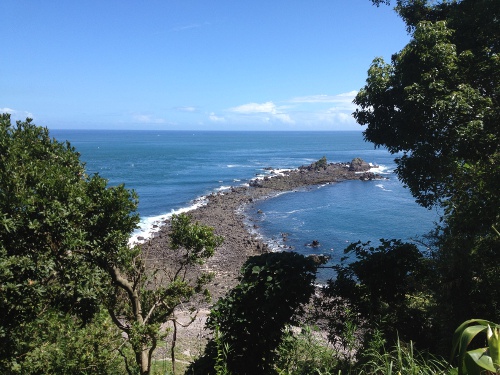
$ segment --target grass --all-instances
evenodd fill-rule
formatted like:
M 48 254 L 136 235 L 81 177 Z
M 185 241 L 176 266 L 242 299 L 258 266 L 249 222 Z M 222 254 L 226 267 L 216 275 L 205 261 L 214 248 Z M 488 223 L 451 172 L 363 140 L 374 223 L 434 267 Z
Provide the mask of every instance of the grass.
M 382 349 L 381 351 L 369 350 L 364 357 L 366 361 L 356 373 L 362 375 L 373 375 L 377 374 L 390 375 L 396 374 L 405 375 L 443 375 L 452 373 L 452 369 L 449 363 L 443 359 L 426 352 L 417 352 L 412 342 L 408 344 L 403 344 L 398 340 L 397 344 L 389 351 Z

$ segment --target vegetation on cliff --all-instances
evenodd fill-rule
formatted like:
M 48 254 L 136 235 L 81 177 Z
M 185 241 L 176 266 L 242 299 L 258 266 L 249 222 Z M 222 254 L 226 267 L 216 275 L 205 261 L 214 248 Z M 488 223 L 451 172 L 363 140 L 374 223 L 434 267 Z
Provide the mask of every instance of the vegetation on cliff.
M 203 373 L 229 374 L 422 373 L 451 373 L 451 363 L 462 373 L 498 373 L 499 328 L 493 322 L 500 322 L 499 206 L 500 166 L 500 2 L 496 0 L 426 1 L 397 0 L 395 9 L 406 23 L 412 41 L 388 63 L 377 57 L 370 67 L 366 84 L 357 94 L 355 119 L 366 127 L 365 139 L 396 154 L 397 174 L 422 206 L 443 208 L 443 220 L 427 240 L 425 249 L 396 240 L 382 240 L 380 245 L 354 243 L 345 250 L 346 258 L 336 268 L 338 277 L 321 290 L 313 288 L 314 272 L 319 265 L 295 254 L 265 254 L 249 259 L 242 269 L 240 283 L 214 306 L 208 324 L 214 335 L 202 359 L 191 369 Z M 200 271 L 186 271 L 210 258 L 222 239 L 211 229 L 182 216 L 173 219 L 170 246 L 164 250 L 165 259 L 176 258 L 178 267 L 150 262 L 138 248 L 129 248 L 128 237 L 138 223 L 136 194 L 122 186 L 111 187 L 98 175 L 88 176 L 77 152 L 67 143 L 60 143 L 50 138 L 47 130 L 36 126 L 29 119 L 12 126 L 9 115 L 0 115 L 0 371 L 5 374 L 84 373 L 151 373 L 152 354 L 164 333 L 160 325 L 171 318 L 176 307 L 198 296 L 203 298 L 210 275 Z M 310 167 L 319 178 L 330 168 L 324 157 Z M 457 326 L 455 356 L 448 362 L 435 356 L 450 353 L 453 332 Z M 355 174 L 342 167 L 338 171 L 339 178 Z M 310 326 L 317 326 L 324 335 L 314 333 Z M 486 343 L 479 342 L 478 333 L 485 334 Z M 377 6 L 390 0 L 372 0 Z M 286 176 L 277 180 L 286 188 Z

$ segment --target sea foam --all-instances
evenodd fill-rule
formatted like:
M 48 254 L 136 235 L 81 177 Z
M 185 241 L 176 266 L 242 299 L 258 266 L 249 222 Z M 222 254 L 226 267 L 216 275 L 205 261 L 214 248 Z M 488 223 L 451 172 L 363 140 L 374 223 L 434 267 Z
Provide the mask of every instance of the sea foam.
M 156 233 L 160 231 L 161 227 L 165 224 L 165 222 L 171 219 L 173 215 L 176 215 L 188 212 L 194 210 L 207 204 L 206 196 L 195 199 L 192 204 L 189 206 L 178 209 L 162 215 L 160 215 L 142 218 L 139 223 L 139 227 L 134 231 L 129 239 L 129 245 L 131 246 L 143 243 L 152 238 Z

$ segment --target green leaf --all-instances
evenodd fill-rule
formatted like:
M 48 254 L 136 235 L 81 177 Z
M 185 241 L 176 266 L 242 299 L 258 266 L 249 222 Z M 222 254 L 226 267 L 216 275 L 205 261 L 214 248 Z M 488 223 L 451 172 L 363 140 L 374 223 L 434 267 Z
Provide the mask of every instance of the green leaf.
M 495 325 L 495 324 L 486 320 L 480 319 L 472 319 L 464 322 L 455 330 L 452 341 L 452 350 L 451 361 L 453 360 L 453 356 L 460 350 L 459 357 L 463 359 L 463 354 L 473 337 L 472 337 L 467 342 L 467 337 L 465 338 L 466 344 L 464 348 L 463 345 L 464 339 L 461 337 L 464 335 L 464 331 L 470 326 L 474 323 L 480 331 L 481 326 L 484 330 L 487 329 L 488 324 L 491 325 Z M 468 336 L 473 332 L 469 331 Z
M 487 353 L 487 348 L 481 348 L 473 350 L 467 352 L 464 360 L 464 364 L 468 375 L 479 375 L 484 374 L 484 369 L 496 374 L 496 371 L 490 356 Z
M 486 331 L 487 327 L 480 325 L 476 325 L 474 326 L 470 326 L 464 329 L 460 338 L 459 351 L 459 363 L 465 363 L 465 357 L 467 354 L 467 347 L 477 334 L 481 333 Z M 462 367 L 459 367 L 459 371 L 460 369 Z

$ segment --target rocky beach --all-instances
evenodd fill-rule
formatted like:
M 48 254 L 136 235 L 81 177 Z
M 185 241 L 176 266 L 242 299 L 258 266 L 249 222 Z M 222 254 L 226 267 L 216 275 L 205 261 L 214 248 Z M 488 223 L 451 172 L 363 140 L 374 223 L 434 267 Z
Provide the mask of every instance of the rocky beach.
M 251 225 L 247 221 L 243 210 L 252 210 L 252 205 L 260 200 L 271 198 L 281 192 L 305 189 L 314 186 L 352 180 L 366 180 L 381 179 L 382 177 L 370 172 L 371 166 L 362 160 L 357 158 L 347 163 L 326 163 L 326 159 L 321 159 L 315 163 L 292 170 L 283 171 L 267 168 L 268 175 L 253 179 L 243 186 L 233 187 L 223 192 L 213 193 L 206 197 L 205 204 L 189 212 L 192 221 L 213 227 L 216 234 L 224 238 L 223 244 L 217 248 L 214 256 L 201 266 L 188 270 L 193 276 L 201 271 L 214 273 L 214 279 L 208 286 L 214 303 L 236 285 L 240 268 L 249 257 L 269 251 L 268 246 L 255 233 Z M 179 352 L 187 359 L 193 359 L 199 356 L 211 333 L 205 330 L 205 324 L 209 311 L 210 305 L 206 303 L 196 303 L 194 307 L 198 312 L 194 321 L 188 305 L 176 312 L 176 319 L 179 323 L 176 332 L 176 344 Z M 165 221 L 152 238 L 141 244 L 142 250 L 149 262 L 164 265 L 175 260 L 174 254 L 169 252 L 169 222 Z M 165 349 L 159 348 L 155 353 L 155 359 L 169 359 L 169 354 Z M 173 326 L 171 321 L 166 326 Z
M 269 174 L 263 177 L 253 179 L 245 186 L 234 187 L 223 192 L 213 193 L 206 197 L 206 204 L 189 212 L 189 216 L 196 222 L 213 227 L 216 234 L 224 237 L 224 243 L 216 250 L 215 255 L 202 266 L 204 271 L 214 272 L 215 277 L 209 288 L 215 301 L 236 285 L 239 270 L 248 257 L 268 251 L 267 245 L 252 232 L 245 219 L 244 209 L 251 209 L 251 205 L 259 200 L 270 198 L 281 192 L 302 189 L 312 186 L 324 184 L 336 183 L 348 180 L 369 180 L 382 178 L 370 172 L 371 165 L 358 158 L 350 162 L 344 163 L 327 163 L 326 159 L 322 159 L 308 166 L 302 166 L 293 170 L 281 171 L 268 168 Z M 168 249 L 169 229 L 168 220 L 153 237 L 141 245 L 143 252 L 150 258 L 164 258 L 164 249 Z

